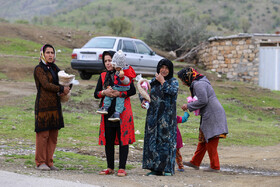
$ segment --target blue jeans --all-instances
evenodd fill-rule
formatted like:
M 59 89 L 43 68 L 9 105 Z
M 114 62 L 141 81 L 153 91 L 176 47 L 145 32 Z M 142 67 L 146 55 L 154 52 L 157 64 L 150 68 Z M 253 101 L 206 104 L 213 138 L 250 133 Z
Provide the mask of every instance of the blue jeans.
M 116 101 L 115 112 L 117 112 L 122 113 L 124 109 L 124 102 L 125 98 L 120 97 L 116 97 Z M 111 105 L 112 101 L 114 98 L 115 97 L 111 97 L 105 96 L 104 101 L 104 107 L 105 107 L 109 108 Z M 114 87 L 116 86 L 112 87 L 114 90 L 121 91 L 127 91 L 131 88 L 129 87 Z

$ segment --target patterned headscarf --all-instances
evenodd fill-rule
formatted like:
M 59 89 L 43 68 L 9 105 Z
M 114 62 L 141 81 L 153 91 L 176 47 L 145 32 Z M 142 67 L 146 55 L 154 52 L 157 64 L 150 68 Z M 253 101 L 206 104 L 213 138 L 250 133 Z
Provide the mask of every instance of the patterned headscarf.
M 55 49 L 52 45 L 48 44 L 44 44 L 46 45 L 43 45 L 40 51 L 40 61 L 42 61 L 46 66 L 48 64 L 45 58 L 44 53 L 45 52 L 47 47 L 52 48 L 54 51 L 54 59 L 53 64 L 55 61 L 56 57 L 56 53 Z
M 186 86 L 191 86 L 191 83 L 192 85 L 193 80 L 198 80 L 203 77 L 204 77 L 203 75 L 198 73 L 195 69 L 191 67 L 186 67 L 188 68 L 185 68 L 181 70 L 177 73 L 178 77 L 185 83 L 188 85 Z

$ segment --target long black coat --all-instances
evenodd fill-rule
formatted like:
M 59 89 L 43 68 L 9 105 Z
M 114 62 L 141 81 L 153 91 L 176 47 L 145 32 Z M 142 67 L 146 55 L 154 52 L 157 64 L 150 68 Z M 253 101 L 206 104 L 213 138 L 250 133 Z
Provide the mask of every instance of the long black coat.
M 43 131 L 56 129 L 60 129 L 64 127 L 64 123 L 62 113 L 60 98 L 58 94 L 63 92 L 64 87 L 58 84 L 58 72 L 61 70 L 54 64 L 48 66 L 41 62 L 34 68 L 34 77 L 37 90 L 37 94 L 35 104 L 35 132 L 39 132 Z

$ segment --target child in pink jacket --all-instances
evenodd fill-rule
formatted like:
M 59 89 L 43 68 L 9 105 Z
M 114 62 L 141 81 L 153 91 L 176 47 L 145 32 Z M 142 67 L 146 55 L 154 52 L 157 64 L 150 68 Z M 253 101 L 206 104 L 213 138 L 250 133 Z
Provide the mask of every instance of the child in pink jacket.
M 178 166 L 178 171 L 182 172 L 184 171 L 184 167 L 182 159 L 182 156 L 180 152 L 180 148 L 184 147 L 183 146 L 183 143 L 181 134 L 178 127 L 178 123 L 183 123 L 187 121 L 189 117 L 189 115 L 187 111 L 186 113 L 185 111 L 184 116 L 180 117 L 182 116 L 177 116 L 177 138 L 176 155 L 176 162 Z

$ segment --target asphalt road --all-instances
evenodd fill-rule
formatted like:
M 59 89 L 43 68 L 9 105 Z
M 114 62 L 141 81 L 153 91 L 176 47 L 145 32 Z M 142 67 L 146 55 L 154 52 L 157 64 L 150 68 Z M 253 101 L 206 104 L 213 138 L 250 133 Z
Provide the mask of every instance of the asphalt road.
M 86 184 L 75 182 L 61 180 L 49 178 L 39 177 L 24 175 L 19 174 L 5 171 L 0 171 L 0 186 L 3 187 L 51 187 L 98 187 L 98 186 Z

